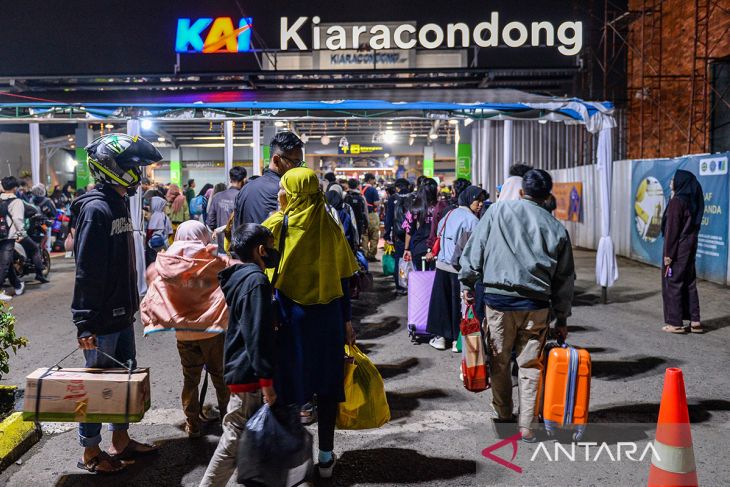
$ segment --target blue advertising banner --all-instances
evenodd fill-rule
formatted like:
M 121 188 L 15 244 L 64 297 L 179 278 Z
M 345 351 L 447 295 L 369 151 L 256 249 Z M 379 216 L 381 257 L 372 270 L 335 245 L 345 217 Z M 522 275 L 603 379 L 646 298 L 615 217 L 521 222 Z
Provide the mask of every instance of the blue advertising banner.
M 705 197 L 705 210 L 699 237 L 696 268 L 699 277 L 716 282 L 725 283 L 727 278 L 728 254 L 727 242 L 728 238 L 728 159 L 730 153 L 714 154 L 713 155 L 689 156 L 673 159 L 639 160 L 633 162 L 632 179 L 633 225 L 631 225 L 631 252 L 633 258 L 660 267 L 663 256 L 663 238 L 661 234 L 661 219 L 671 195 L 670 182 L 676 170 L 683 169 L 691 172 L 697 176 Z

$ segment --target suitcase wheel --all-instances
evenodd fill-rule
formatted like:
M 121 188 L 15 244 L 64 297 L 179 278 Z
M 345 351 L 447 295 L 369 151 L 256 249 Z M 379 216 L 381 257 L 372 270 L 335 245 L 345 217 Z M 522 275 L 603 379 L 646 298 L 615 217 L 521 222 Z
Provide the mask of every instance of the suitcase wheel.
M 582 439 L 585 432 L 585 425 L 580 425 L 582 426 L 577 426 L 572 436 L 573 441 L 579 441 Z

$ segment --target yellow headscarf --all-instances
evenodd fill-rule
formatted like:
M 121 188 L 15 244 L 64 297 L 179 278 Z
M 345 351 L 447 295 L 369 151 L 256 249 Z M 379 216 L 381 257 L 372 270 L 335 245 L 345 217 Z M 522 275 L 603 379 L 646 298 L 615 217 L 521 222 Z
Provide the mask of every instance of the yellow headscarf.
M 352 277 L 358 269 L 358 265 L 341 229 L 327 211 L 324 196 L 320 189 L 318 178 L 312 170 L 307 168 L 297 168 L 287 171 L 281 179 L 281 185 L 286 192 L 288 204 L 284 212 L 279 211 L 262 223 L 273 232 L 276 249 L 278 249 L 284 218 L 284 214 L 288 216 L 288 227 L 277 280 L 275 287 L 280 290 L 289 298 L 301 305 L 326 304 L 343 295 L 341 284 L 341 279 Z

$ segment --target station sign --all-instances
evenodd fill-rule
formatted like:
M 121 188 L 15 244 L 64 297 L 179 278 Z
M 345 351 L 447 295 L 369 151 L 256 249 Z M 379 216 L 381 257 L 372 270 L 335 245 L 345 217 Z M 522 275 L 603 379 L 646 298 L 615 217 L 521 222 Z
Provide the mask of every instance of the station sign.
M 318 16 L 309 17 L 301 16 L 292 22 L 288 17 L 280 17 L 280 50 L 285 51 L 292 49 L 302 51 L 311 50 L 301 35 L 307 23 L 313 32 L 311 49 L 335 51 L 348 49 L 348 45 L 362 46 L 361 38 L 366 35 L 370 37 L 363 47 L 373 50 L 385 50 L 394 48 L 406 50 L 418 48 L 431 49 L 480 47 L 484 48 L 502 46 L 517 48 L 530 45 L 535 47 L 540 46 L 542 42 L 548 47 L 557 46 L 557 51 L 564 56 L 573 56 L 581 51 L 583 43 L 582 21 L 564 21 L 556 27 L 551 21 L 533 21 L 529 25 L 516 21 L 507 22 L 500 30 L 499 12 L 491 12 L 489 20 L 476 23 L 473 27 L 463 22 L 449 23 L 444 26 L 436 23 L 428 23 L 416 28 L 413 22 L 402 23 L 392 26 L 385 23 L 370 25 L 361 25 L 353 23 L 320 26 L 322 19 Z
M 251 17 L 244 17 L 239 20 L 235 29 L 232 17 L 220 17 L 216 18 L 199 18 L 194 20 L 189 18 L 178 18 L 175 47 L 176 53 L 232 53 L 247 52 L 251 50 L 251 40 L 253 21 Z
M 338 154 L 349 155 L 360 155 L 364 156 L 371 155 L 381 155 L 389 152 L 388 151 L 387 148 L 381 145 L 371 145 L 351 144 L 347 146 L 343 146 L 338 148 Z
M 355 49 L 359 51 L 376 51 L 426 49 L 462 49 L 474 47 L 485 48 L 503 46 L 512 48 L 545 46 L 554 47 L 563 56 L 573 56 L 579 53 L 583 46 L 583 26 L 581 21 L 565 21 L 558 24 L 544 20 L 527 23 L 511 21 L 501 25 L 499 12 L 491 12 L 489 19 L 476 23 L 454 22 L 445 24 L 429 23 L 419 26 L 414 21 L 404 22 L 363 23 L 352 22 L 332 24 L 323 24 L 320 16 L 301 16 L 295 19 L 280 17 L 280 51 L 328 51 L 337 52 Z M 176 53 L 237 53 L 251 51 L 252 17 L 241 18 L 235 28 L 232 17 L 178 18 L 175 47 Z M 351 64 L 377 62 L 374 54 L 344 53 L 340 56 L 333 56 L 330 60 L 331 64 L 346 63 Z M 311 29 L 311 45 L 305 41 L 304 33 Z M 393 62 L 400 56 L 391 53 L 385 62 Z

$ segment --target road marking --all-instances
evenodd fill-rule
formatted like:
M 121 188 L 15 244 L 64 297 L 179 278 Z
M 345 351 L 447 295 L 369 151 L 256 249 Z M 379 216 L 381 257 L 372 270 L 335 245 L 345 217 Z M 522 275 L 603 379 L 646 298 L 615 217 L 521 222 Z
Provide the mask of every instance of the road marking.
M 391 422 L 378 429 L 364 430 L 338 430 L 341 434 L 371 435 L 382 435 L 391 434 L 395 432 L 402 433 L 412 432 L 469 430 L 476 424 L 486 424 L 491 413 L 484 411 L 425 410 L 414 410 L 407 416 L 391 420 Z M 145 415 L 141 422 L 133 424 L 146 425 L 178 425 L 184 422 L 184 414 L 182 410 L 174 408 L 169 409 L 163 408 L 161 409 L 150 409 Z M 77 428 L 78 423 L 41 423 L 44 434 L 49 435 L 61 434 Z M 398 416 L 399 411 L 392 411 L 394 416 Z

